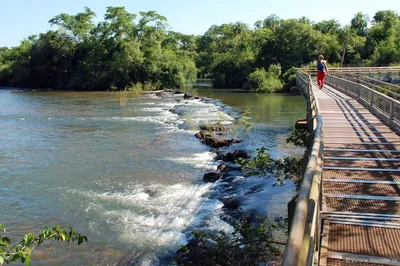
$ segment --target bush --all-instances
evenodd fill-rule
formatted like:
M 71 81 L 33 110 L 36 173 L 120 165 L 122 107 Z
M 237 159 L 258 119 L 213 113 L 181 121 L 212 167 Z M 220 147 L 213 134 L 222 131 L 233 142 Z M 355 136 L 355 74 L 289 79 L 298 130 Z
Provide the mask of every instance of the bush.
M 279 64 L 277 65 L 271 65 L 268 70 L 268 72 L 263 69 L 257 69 L 248 76 L 247 88 L 253 90 L 257 92 L 275 92 L 281 89 L 283 85 L 279 78 L 281 74 L 281 68 Z
M 249 89 L 257 91 L 261 90 L 267 87 L 267 74 L 265 70 L 263 69 L 257 69 L 249 75 L 247 85 Z
M 284 84 L 284 89 L 287 91 L 289 91 L 292 87 L 296 85 L 296 70 L 298 70 L 294 67 L 293 67 L 289 69 L 282 75 L 282 79 Z

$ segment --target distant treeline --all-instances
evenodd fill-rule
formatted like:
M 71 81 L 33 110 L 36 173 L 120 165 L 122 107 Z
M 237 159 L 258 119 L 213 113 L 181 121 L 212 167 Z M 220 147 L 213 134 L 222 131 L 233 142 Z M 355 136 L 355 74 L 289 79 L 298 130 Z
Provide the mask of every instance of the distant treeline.
M 96 25 L 93 21 L 95 13 L 87 7 L 84 12 L 73 15 L 63 13 L 52 18 L 49 23 L 53 26 L 53 30 L 29 37 L 21 42 L 20 46 L 10 48 L 4 47 L 0 48 L 0 86 L 12 86 L 36 88 L 48 88 L 72 90 L 107 90 L 111 88 L 123 89 L 139 83 L 145 89 L 176 88 L 183 87 L 198 77 L 208 77 L 213 79 L 217 87 L 245 88 L 261 91 L 279 91 L 283 86 L 290 87 L 293 81 L 293 68 L 308 64 L 316 59 L 319 54 L 323 54 L 331 65 L 387 65 L 400 63 L 400 17 L 395 11 L 378 11 L 371 20 L 360 12 L 355 15 L 348 26 L 342 27 L 335 19 L 315 23 L 306 18 L 284 20 L 272 15 L 263 20 L 257 21 L 252 28 L 241 22 L 211 26 L 203 36 L 187 35 L 169 30 L 166 18 L 154 11 L 142 12 L 138 15 L 127 12 L 124 7 L 108 7 L 104 19 Z

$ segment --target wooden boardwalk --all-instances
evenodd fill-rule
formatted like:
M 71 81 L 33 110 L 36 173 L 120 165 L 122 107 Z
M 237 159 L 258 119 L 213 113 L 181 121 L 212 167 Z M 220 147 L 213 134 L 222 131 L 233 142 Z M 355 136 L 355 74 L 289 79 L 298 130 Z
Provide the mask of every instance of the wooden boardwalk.
M 318 101 L 323 123 L 323 160 L 322 183 L 322 227 L 319 265 L 400 265 L 400 134 L 392 130 L 354 99 L 328 86 L 321 90 L 314 87 L 315 96 Z

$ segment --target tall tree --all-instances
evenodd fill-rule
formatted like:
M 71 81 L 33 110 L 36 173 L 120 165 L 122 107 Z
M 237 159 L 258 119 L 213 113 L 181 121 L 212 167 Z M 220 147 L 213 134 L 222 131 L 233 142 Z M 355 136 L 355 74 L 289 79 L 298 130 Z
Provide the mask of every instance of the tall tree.
M 77 41 L 86 41 L 89 37 L 90 32 L 94 26 L 92 20 L 95 16 L 95 12 L 94 12 L 89 8 L 85 6 L 85 12 L 79 13 L 75 15 L 69 15 L 65 13 L 60 14 L 49 20 L 49 22 L 52 26 L 55 25 L 59 27 L 59 29 L 64 31 Z
M 345 59 L 346 53 L 350 51 L 354 52 L 354 48 L 358 48 L 364 46 L 366 39 L 363 37 L 359 36 L 354 28 L 347 26 L 340 31 L 340 32 L 338 36 L 340 42 L 342 46 L 342 55 L 340 65 L 343 66 Z
M 369 18 L 367 14 L 363 14 L 362 12 L 359 12 L 352 18 L 351 23 L 351 28 L 355 29 L 358 35 L 360 36 L 364 36 L 366 35 L 366 31 L 368 24 Z
M 332 19 L 333 20 L 328 20 L 322 21 L 318 23 L 314 24 L 314 28 L 324 34 L 337 34 L 339 31 L 341 27 L 340 23 L 336 20 Z

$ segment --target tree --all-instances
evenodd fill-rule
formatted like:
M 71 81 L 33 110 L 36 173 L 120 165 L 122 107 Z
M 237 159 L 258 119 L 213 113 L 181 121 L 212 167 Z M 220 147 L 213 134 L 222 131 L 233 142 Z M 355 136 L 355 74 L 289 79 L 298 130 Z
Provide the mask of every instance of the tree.
M 364 45 L 366 40 L 364 37 L 362 37 L 358 36 L 356 31 L 351 27 L 346 26 L 339 34 L 339 39 L 342 46 L 342 52 L 341 65 L 342 67 L 345 59 L 346 53 L 348 50 L 353 51 L 355 47 L 359 47 Z
M 111 37 L 115 38 L 117 40 L 125 39 L 132 40 L 136 37 L 137 31 L 134 20 L 137 16 L 126 11 L 125 7 L 116 7 L 108 6 L 104 17 L 106 24 L 102 24 L 109 29 L 109 33 Z
M 363 14 L 362 12 L 358 12 L 353 18 L 351 21 L 351 28 L 355 29 L 358 35 L 360 36 L 364 36 L 366 35 L 366 31 L 368 24 L 369 19 L 367 14 Z
M 372 22 L 374 25 L 381 23 L 389 23 L 400 19 L 399 15 L 395 12 L 390 10 L 386 10 L 384 11 L 377 11 L 374 16 Z
M 275 31 L 279 26 L 281 21 L 279 17 L 275 14 L 273 14 L 267 17 L 267 18 L 263 20 L 263 27 L 268 28 L 273 31 Z
M 77 41 L 85 41 L 88 39 L 90 31 L 94 27 L 92 20 L 95 16 L 95 12 L 94 12 L 89 8 L 85 6 L 85 12 L 76 14 L 75 16 L 64 13 L 60 14 L 49 20 L 50 26 L 57 25 L 59 29 L 64 31 Z
M 314 24 L 314 28 L 324 34 L 332 34 L 334 35 L 338 33 L 341 27 L 339 22 L 337 20 L 331 19 L 333 20 L 328 20 L 322 21 L 318 23 Z

